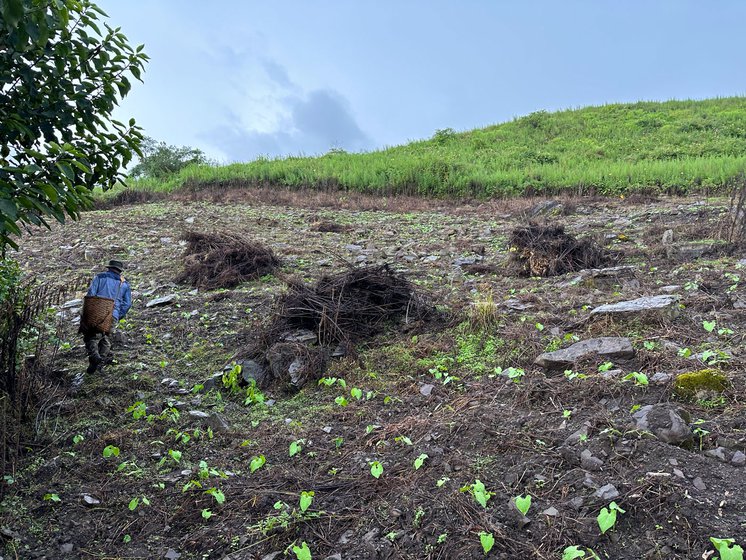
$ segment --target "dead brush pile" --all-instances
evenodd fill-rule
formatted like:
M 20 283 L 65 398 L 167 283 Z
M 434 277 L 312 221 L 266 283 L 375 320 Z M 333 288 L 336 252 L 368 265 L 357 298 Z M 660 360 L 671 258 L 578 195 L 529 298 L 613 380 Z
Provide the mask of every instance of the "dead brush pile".
M 320 344 L 344 343 L 367 338 L 379 332 L 387 321 L 400 320 L 410 323 L 426 320 L 434 316 L 435 310 L 404 276 L 394 271 L 387 265 L 378 265 L 351 269 L 341 273 L 321 277 L 314 286 L 297 282 L 291 283 L 288 291 L 279 302 L 275 317 L 265 336 L 269 340 L 277 340 L 282 333 L 296 329 L 307 329 L 316 333 Z
M 564 227 L 560 225 L 542 225 L 532 222 L 525 226 L 514 229 L 509 240 L 511 265 L 518 270 L 518 274 L 525 276 L 547 277 L 585 269 L 602 267 L 611 260 L 611 254 L 591 239 L 579 240 L 564 231 Z
M 184 258 L 184 271 L 177 277 L 176 282 L 187 282 L 201 289 L 233 288 L 243 281 L 252 280 L 271 273 L 279 266 L 280 262 L 271 249 L 257 242 L 234 233 L 207 233 L 192 231 L 181 236 L 187 243 Z

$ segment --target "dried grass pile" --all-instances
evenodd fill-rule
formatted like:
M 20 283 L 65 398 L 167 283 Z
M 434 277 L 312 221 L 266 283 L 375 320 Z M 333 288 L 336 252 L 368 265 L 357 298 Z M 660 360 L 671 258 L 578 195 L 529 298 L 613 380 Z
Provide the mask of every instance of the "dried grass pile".
M 611 257 L 610 253 L 594 241 L 590 239 L 579 240 L 564 231 L 564 227 L 560 225 L 541 225 L 532 222 L 526 226 L 517 228 L 513 231 L 509 240 L 511 255 L 511 263 L 520 275 L 546 277 L 591 268 L 599 268 L 608 263 Z
M 202 289 L 232 288 L 244 281 L 251 280 L 271 273 L 279 266 L 280 262 L 271 249 L 257 242 L 234 233 L 207 233 L 190 231 L 181 238 L 188 243 L 184 256 L 184 270 L 175 281 L 180 282 L 187 282 Z
M 307 329 L 317 333 L 319 343 L 325 345 L 362 339 L 378 333 L 387 321 L 402 319 L 409 323 L 428 319 L 434 315 L 434 309 L 404 276 L 395 272 L 387 265 L 353 268 L 345 272 L 320 278 L 315 285 L 290 283 L 289 290 L 279 302 L 276 317 L 266 334 L 269 339 L 278 339 L 280 334 L 295 329 Z

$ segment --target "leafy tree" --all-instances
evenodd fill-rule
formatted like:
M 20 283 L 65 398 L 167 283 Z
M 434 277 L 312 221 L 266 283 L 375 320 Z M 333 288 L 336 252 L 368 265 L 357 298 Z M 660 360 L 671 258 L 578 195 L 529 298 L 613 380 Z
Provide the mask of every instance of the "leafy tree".
M 141 146 L 142 155 L 138 164 L 129 172 L 132 177 L 147 177 L 159 179 L 164 179 L 191 164 L 206 164 L 210 162 L 200 149 L 184 146 L 178 147 L 161 142 L 149 137 L 145 137 Z
M 67 215 L 77 219 L 81 210 L 91 203 L 91 189 L 97 186 L 108 188 L 124 175 L 122 170 L 139 150 L 142 134 L 132 118 L 127 125 L 110 118 L 114 109 L 131 88 L 130 76 L 139 80 L 147 57 L 142 51 L 143 46 L 131 47 L 119 28 L 113 28 L 100 20 L 108 16 L 90 0 L 0 0 L 0 160 L 0 253 L 8 246 L 18 247 L 10 236 L 19 234 L 21 224 L 48 225 L 49 216 L 63 223 Z

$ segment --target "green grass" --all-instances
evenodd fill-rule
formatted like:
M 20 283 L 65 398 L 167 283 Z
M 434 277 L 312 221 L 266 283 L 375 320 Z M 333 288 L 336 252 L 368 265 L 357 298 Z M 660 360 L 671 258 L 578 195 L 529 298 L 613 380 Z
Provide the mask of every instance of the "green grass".
M 641 102 L 630 104 L 617 104 L 548 113 L 542 111 L 502 124 L 460 133 L 449 130 L 439 131 L 430 139 L 368 153 L 354 154 L 335 152 L 318 157 L 292 157 L 215 167 L 201 166 L 187 168 L 166 182 L 145 180 L 132 184 L 133 188 L 167 191 L 185 187 L 194 189 L 239 186 L 265 186 L 295 189 L 319 189 L 344 190 L 383 195 L 399 194 L 462 197 L 488 197 L 565 192 L 617 195 L 641 190 L 678 193 L 720 189 L 746 168 L 746 96 L 696 101 Z

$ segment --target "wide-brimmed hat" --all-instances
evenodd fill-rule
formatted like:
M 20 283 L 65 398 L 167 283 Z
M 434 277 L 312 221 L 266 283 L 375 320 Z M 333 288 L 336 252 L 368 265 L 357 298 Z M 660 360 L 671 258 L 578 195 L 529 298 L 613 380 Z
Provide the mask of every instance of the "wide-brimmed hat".
M 124 265 L 122 261 L 117 260 L 110 260 L 107 266 L 107 268 L 117 270 L 115 271 L 121 272 L 125 269 Z

